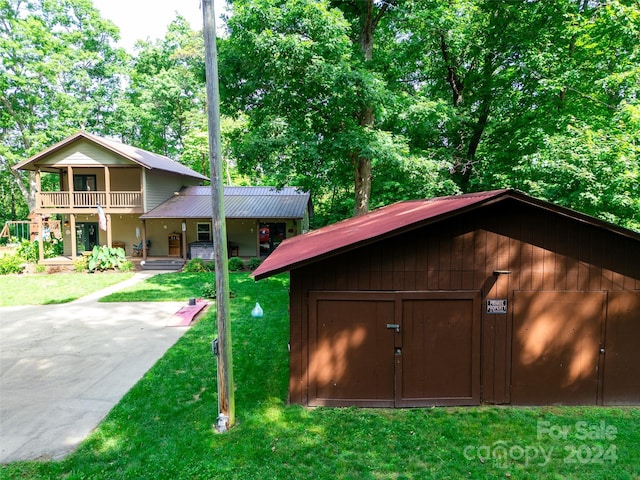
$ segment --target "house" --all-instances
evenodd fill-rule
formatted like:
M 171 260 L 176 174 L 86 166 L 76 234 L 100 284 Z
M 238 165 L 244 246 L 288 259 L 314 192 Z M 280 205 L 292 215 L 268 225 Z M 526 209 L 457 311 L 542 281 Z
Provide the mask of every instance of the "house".
M 252 275 L 257 280 L 282 272 L 290 271 L 290 402 L 305 405 L 404 407 L 493 404 L 530 405 L 567 404 L 594 405 L 640 405 L 640 234 L 512 190 L 499 190 L 472 194 L 397 203 L 285 241 Z
M 189 253 L 188 244 L 198 242 L 211 243 L 211 189 L 202 185 L 208 178 L 167 157 L 84 132 L 79 132 L 16 165 L 14 169 L 35 171 L 36 184 L 36 204 L 34 212 L 39 219 L 59 214 L 63 225 L 64 255 L 71 259 L 98 245 L 122 247 L 129 256 L 139 254 L 144 260 L 148 257 L 176 257 L 184 261 Z M 283 239 L 308 229 L 310 206 L 309 194 L 289 187 L 279 190 L 268 187 L 225 187 L 225 201 L 234 217 L 228 217 L 227 234 L 234 255 L 253 256 L 267 253 Z M 59 187 L 56 191 L 42 191 L 42 172 L 57 174 Z M 270 226 L 274 232 L 266 245 L 259 246 L 259 230 L 263 225 Z M 44 230 L 43 222 L 39 220 L 39 229 Z
M 224 186 L 224 201 L 228 247 L 230 256 L 257 257 L 268 255 L 286 238 L 308 231 L 310 214 L 310 195 L 293 187 L 285 187 L 278 189 L 270 187 Z M 212 227 L 211 222 L 213 207 L 210 187 L 202 186 L 190 186 L 178 191 L 170 198 L 150 211 L 140 216 L 152 236 L 161 237 L 164 229 L 190 232 L 180 246 L 183 257 L 190 258 L 198 257 L 208 259 L 213 258 Z

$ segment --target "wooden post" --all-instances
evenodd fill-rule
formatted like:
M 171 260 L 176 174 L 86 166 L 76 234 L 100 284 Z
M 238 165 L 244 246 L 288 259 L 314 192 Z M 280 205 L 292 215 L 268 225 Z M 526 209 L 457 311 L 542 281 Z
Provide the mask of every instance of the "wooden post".
M 68 166 L 67 169 L 68 175 L 67 173 L 68 181 L 69 207 L 71 209 L 73 209 L 75 205 L 74 198 L 74 187 L 73 170 L 72 166 Z
M 104 167 L 105 185 L 105 193 L 106 191 L 104 205 L 107 209 L 108 211 L 111 207 L 111 185 L 110 168 L 107 166 Z
M 217 53 L 215 23 L 215 15 L 213 0 L 203 0 L 203 28 L 205 48 L 205 60 L 210 172 L 213 214 L 212 219 L 216 289 L 217 325 L 218 329 L 217 354 L 218 404 L 219 410 L 216 426 L 217 432 L 225 432 L 235 424 L 235 410 L 232 353 L 229 306 L 229 289 L 228 258 L 223 196 L 224 192 L 220 143 L 220 122 Z
M 186 230 L 187 226 L 187 222 L 186 218 L 182 220 L 181 231 L 181 242 L 182 250 L 181 254 L 184 261 L 186 262 L 187 260 L 187 234 Z
M 44 260 L 44 244 L 43 246 L 44 240 L 43 235 L 44 231 L 43 226 L 43 219 L 41 214 L 38 214 L 38 218 L 37 222 L 38 228 L 38 247 L 39 263 L 42 263 Z
M 105 218 L 106 216 L 107 232 L 106 230 L 107 238 L 107 246 L 110 248 L 114 247 L 113 246 L 112 231 L 111 214 L 106 213 Z
M 77 248 L 76 225 L 76 214 L 70 213 L 69 217 L 70 219 L 70 224 L 71 246 L 71 258 L 74 259 L 77 257 Z
M 144 261 L 146 261 L 147 257 L 147 252 L 146 243 L 147 239 L 146 224 L 146 220 L 142 220 L 143 227 L 142 230 L 141 246 L 142 248 L 141 253 L 143 262 Z

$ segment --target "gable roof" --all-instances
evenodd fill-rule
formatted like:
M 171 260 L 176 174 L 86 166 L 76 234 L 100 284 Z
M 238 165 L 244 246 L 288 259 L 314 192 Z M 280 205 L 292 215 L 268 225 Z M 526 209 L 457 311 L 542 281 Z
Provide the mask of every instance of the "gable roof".
M 207 177 L 163 155 L 158 154 L 122 143 L 116 140 L 102 137 L 84 132 L 78 132 L 31 157 L 19 163 L 12 168 L 16 170 L 35 170 L 39 161 L 48 156 L 76 142 L 83 140 L 89 141 L 133 162 L 149 170 L 155 169 L 196 178 L 203 180 L 209 180 Z
M 241 219 L 269 219 L 273 218 L 288 219 L 296 219 L 303 218 L 308 208 L 310 197 L 309 193 L 303 192 L 294 187 L 285 187 L 279 190 L 273 187 L 224 186 L 224 205 L 226 218 Z M 161 218 L 212 218 L 211 186 L 205 186 L 185 188 L 163 203 L 140 217 L 144 219 Z
M 383 207 L 361 216 L 351 218 L 319 229 L 311 232 L 284 240 L 251 275 L 257 280 L 307 265 L 360 247 L 387 238 L 393 237 L 420 227 L 435 223 L 491 204 L 511 199 L 585 223 L 640 241 L 640 234 L 581 213 L 540 200 L 511 189 L 498 190 L 420 200 L 406 201 Z

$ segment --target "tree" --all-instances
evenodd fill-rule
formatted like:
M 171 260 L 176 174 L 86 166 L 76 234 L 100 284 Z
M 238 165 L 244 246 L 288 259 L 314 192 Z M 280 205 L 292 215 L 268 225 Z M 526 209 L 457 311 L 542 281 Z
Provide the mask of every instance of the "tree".
M 473 0 L 431 1 L 425 2 L 405 2 L 394 11 L 383 38 L 377 42 L 385 48 L 377 56 L 388 87 L 400 93 L 382 128 L 405 135 L 413 152 L 428 152 L 445 163 L 462 191 L 508 187 L 515 187 L 549 200 L 627 225 L 638 224 L 637 195 L 637 124 L 632 119 L 638 104 L 638 20 L 640 13 L 637 3 L 617 1 L 606 2 L 562 0 L 539 2 Z
M 228 115 L 242 114 L 247 120 L 245 128 L 235 132 L 232 147 L 241 171 L 264 175 L 279 184 L 292 183 L 314 191 L 319 197 L 352 184 L 354 212 L 361 213 L 367 211 L 370 197 L 372 160 L 396 155 L 404 140 L 374 127 L 375 111 L 382 109 L 385 87 L 378 74 L 366 66 L 371 56 L 372 36 L 384 7 L 374 14 L 374 4 L 369 2 L 364 11 L 358 12 L 358 22 L 365 22 L 358 35 L 358 48 L 354 49 L 352 34 L 353 26 L 339 9 L 334 8 L 326 1 L 309 1 L 262 0 L 234 2 L 234 15 L 228 20 L 229 39 L 221 45 L 221 65 L 223 105 Z
M 182 17 L 178 16 L 169 26 L 164 38 L 153 41 L 139 41 L 136 45 L 137 52 L 131 63 L 128 86 L 118 107 L 117 116 L 119 124 L 118 133 L 124 142 L 134 144 L 151 151 L 179 159 L 184 149 L 187 138 L 195 132 L 206 132 L 203 38 L 201 34 L 192 30 L 188 22 Z M 208 166 L 197 162 L 191 166 L 201 173 L 206 173 Z
M 21 204 L 33 209 L 35 192 L 33 174 L 26 183 L 22 173 L 11 170 L 12 165 L 81 128 L 99 133 L 107 130 L 119 90 L 118 74 L 126 56 L 124 52 L 110 46 L 117 38 L 117 28 L 110 22 L 102 19 L 91 3 L 81 0 L 59 0 L 55 1 L 35 0 L 0 0 L 0 51 L 2 55 L 0 70 L 0 164 L 5 173 L 0 177 L 5 191 L 21 193 Z

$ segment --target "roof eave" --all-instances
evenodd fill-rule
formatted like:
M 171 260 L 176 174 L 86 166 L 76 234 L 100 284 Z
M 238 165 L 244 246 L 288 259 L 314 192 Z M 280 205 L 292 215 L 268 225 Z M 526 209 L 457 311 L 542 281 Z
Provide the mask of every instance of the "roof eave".
M 444 213 L 427 219 L 419 220 L 389 231 L 377 236 L 361 241 L 352 243 L 344 247 L 327 252 L 281 267 L 258 274 L 259 275 L 250 274 L 256 281 L 288 271 L 299 268 L 346 253 L 371 244 L 401 235 L 407 232 L 423 226 L 428 226 L 439 222 L 496 202 L 512 191 L 510 190 L 504 190 L 504 191 L 486 199 L 454 211 Z
M 42 158 L 51 154 L 65 147 L 74 142 L 81 137 L 87 137 L 83 132 L 77 132 L 77 133 L 53 145 L 22 161 L 11 167 L 14 170 L 31 170 L 33 171 L 38 170 L 32 165 Z M 27 167 L 31 166 L 31 168 Z
M 423 226 L 428 226 L 487 206 L 502 201 L 506 198 L 511 198 L 515 200 L 591 226 L 607 230 L 640 242 L 640 235 L 635 232 L 588 215 L 535 198 L 513 189 L 506 189 L 475 203 L 430 218 L 419 220 L 368 239 L 350 244 L 345 247 L 322 253 L 291 264 L 260 272 L 258 267 L 258 275 L 250 275 L 257 281 L 281 273 L 299 268 L 340 255 L 364 246 L 397 236 Z
M 117 155 L 135 163 L 149 170 L 152 168 L 137 159 L 115 149 L 107 143 L 102 141 L 99 137 L 94 136 L 82 131 L 81 131 L 47 148 L 27 159 L 13 166 L 12 169 L 17 170 L 29 170 L 36 171 L 35 163 L 39 160 L 56 152 L 82 139 L 83 139 L 98 145 Z M 46 171 L 57 171 L 57 169 L 49 169 Z

